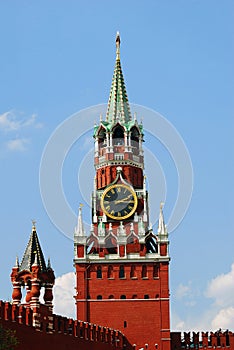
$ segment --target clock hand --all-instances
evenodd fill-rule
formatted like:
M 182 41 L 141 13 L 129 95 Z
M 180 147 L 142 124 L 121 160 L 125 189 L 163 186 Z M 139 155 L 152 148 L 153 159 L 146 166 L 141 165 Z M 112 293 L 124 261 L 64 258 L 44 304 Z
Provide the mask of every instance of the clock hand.
M 121 203 L 127 201 L 132 195 L 131 194 L 126 197 L 118 200 L 115 200 L 115 204 Z
M 127 203 L 125 202 L 128 201 L 128 203 L 134 203 L 134 201 L 132 200 L 129 201 L 128 198 L 128 197 L 123 199 L 117 200 L 116 199 L 115 204 L 123 203 Z

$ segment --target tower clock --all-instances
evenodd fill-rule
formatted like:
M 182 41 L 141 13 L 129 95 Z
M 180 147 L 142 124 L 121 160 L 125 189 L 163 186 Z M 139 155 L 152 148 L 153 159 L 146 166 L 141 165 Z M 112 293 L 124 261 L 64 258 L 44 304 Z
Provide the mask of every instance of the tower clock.
M 170 350 L 169 298 L 168 275 L 169 259 L 167 230 L 164 222 L 162 205 L 160 209 L 157 234 L 154 233 L 149 222 L 148 201 L 148 195 L 144 170 L 144 157 L 143 146 L 144 132 L 142 123 L 138 123 L 136 115 L 132 116 L 126 90 L 120 59 L 120 37 L 117 32 L 116 41 L 116 58 L 114 71 L 105 119 L 100 118 L 99 124 L 94 127 L 94 135 L 95 151 L 94 158 L 95 172 L 94 187 L 92 195 L 92 220 L 90 232 L 86 237 L 83 227 L 82 212 L 79 208 L 78 222 L 74 236 L 74 248 L 75 254 L 74 263 L 76 270 L 76 297 L 77 319 L 121 330 L 127 338 L 129 343 L 135 349 L 145 348 L 146 343 L 148 350 L 155 349 Z

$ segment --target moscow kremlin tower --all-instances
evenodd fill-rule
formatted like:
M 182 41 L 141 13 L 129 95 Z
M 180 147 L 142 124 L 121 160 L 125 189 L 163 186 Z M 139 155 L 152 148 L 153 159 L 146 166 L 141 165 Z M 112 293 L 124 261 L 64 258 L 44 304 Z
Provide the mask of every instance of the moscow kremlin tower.
M 116 60 L 105 120 L 101 120 L 94 128 L 95 152 L 94 156 L 95 176 L 92 197 L 92 223 L 89 237 L 85 235 L 82 217 L 82 207 L 79 208 L 78 222 L 74 236 L 74 264 L 76 271 L 76 301 L 77 319 L 119 330 L 123 333 L 134 348 L 169 350 L 170 344 L 169 278 L 168 273 L 169 268 L 168 235 L 163 216 L 163 209 L 161 203 L 158 225 L 158 232 L 154 233 L 149 223 L 149 207 L 144 170 L 144 153 L 142 145 L 144 136 L 143 125 L 138 123 L 136 116 L 132 117 L 129 104 L 120 61 L 120 36 L 117 32 L 116 41 Z

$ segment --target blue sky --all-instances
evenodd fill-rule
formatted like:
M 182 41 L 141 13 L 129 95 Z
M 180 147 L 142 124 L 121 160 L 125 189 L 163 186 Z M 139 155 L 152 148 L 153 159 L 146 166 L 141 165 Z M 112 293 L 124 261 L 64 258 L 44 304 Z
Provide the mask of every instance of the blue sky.
M 10 299 L 11 287 L 9 275 L 17 254 L 21 259 L 31 231 L 31 219 L 36 219 L 39 237 L 46 257 L 50 256 L 53 267 L 65 294 L 69 294 L 71 272 L 73 268 L 73 242 L 56 229 L 47 214 L 40 195 L 39 170 L 43 150 L 50 136 L 59 124 L 78 111 L 107 102 L 115 60 L 115 34 L 118 29 L 121 35 L 121 61 L 130 102 L 142 105 L 158 112 L 171 122 L 184 140 L 192 161 L 194 173 L 194 186 L 191 204 L 181 224 L 170 234 L 170 247 L 171 261 L 170 276 L 172 323 L 172 329 L 233 328 L 234 320 L 234 288 L 233 223 L 233 111 L 234 76 L 233 65 L 233 2 L 228 0 L 222 2 L 213 0 L 139 1 L 49 1 L 38 2 L 22 1 L 0 2 L 0 40 L 1 44 L 0 71 L 1 81 L 0 106 L 1 222 L 1 272 L 0 276 L 1 298 Z M 79 166 L 92 145 L 88 142 L 90 133 L 86 133 L 71 149 L 64 163 L 62 178 L 64 191 L 68 204 L 74 212 L 84 199 L 78 185 Z M 167 184 L 167 195 L 164 213 L 166 222 L 170 216 L 178 185 L 175 168 L 168 154 L 160 142 L 151 143 L 153 150 L 164 172 Z M 87 205 L 84 211 L 85 221 L 90 222 L 89 209 Z M 154 169 L 146 165 L 146 174 L 153 173 Z M 146 143 L 151 141 L 150 135 L 146 133 Z M 63 213 L 54 205 L 61 218 Z M 72 231 L 76 221 L 70 223 Z M 149 192 L 153 185 L 148 182 Z

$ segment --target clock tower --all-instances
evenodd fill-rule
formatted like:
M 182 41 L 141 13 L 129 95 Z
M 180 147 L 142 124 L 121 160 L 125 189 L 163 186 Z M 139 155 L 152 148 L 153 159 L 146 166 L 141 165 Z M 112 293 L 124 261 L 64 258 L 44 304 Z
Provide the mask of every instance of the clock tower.
M 169 289 L 168 274 L 169 263 L 168 240 L 168 235 L 163 216 L 163 208 L 161 203 L 158 225 L 158 232 L 154 233 L 149 223 L 148 196 L 144 171 L 144 155 L 142 146 L 144 137 L 143 125 L 137 121 L 136 114 L 132 117 L 126 91 L 120 60 L 120 36 L 117 32 L 116 41 L 116 59 L 110 94 L 105 119 L 100 118 L 99 124 L 94 127 L 95 152 L 94 156 L 95 176 L 92 197 L 92 222 L 89 236 L 85 235 L 82 218 L 82 207 L 79 208 L 78 221 L 74 236 L 74 263 L 76 271 L 76 297 L 77 319 L 117 329 L 124 333 L 133 349 L 155 349 L 170 350 Z

